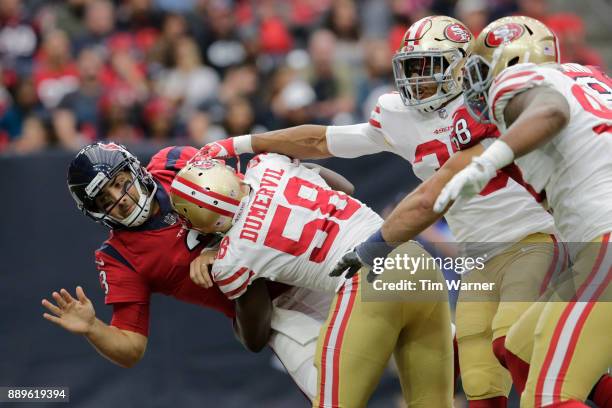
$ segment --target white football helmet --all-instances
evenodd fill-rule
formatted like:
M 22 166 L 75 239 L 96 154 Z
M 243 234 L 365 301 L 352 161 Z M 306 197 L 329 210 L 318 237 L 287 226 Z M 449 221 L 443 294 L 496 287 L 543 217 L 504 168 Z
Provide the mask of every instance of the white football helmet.
M 188 221 L 191 227 L 203 233 L 220 232 L 226 232 L 231 228 L 234 218 L 241 207 L 242 200 L 247 197 L 249 189 L 247 185 L 243 183 L 240 177 L 233 168 L 226 166 L 223 161 L 205 158 L 201 158 L 189 162 L 176 176 L 171 185 L 170 196 L 173 207 L 178 214 Z
M 462 92 L 462 76 L 461 71 L 472 46 L 473 37 L 470 31 L 459 21 L 453 18 L 445 16 L 430 16 L 422 19 L 413 24 L 405 33 L 400 48 L 393 58 L 393 68 L 396 86 L 405 105 L 414 107 L 424 112 L 433 112 Z M 435 86 L 435 92 L 429 96 L 421 95 L 431 93 Z

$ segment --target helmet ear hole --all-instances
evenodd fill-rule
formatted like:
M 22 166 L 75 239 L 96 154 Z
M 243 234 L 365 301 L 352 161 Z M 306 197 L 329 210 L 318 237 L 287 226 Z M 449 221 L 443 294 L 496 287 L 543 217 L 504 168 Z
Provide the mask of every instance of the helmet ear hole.
M 519 62 L 519 57 L 517 56 L 513 58 L 508 62 L 507 66 L 509 67 L 515 65 Z

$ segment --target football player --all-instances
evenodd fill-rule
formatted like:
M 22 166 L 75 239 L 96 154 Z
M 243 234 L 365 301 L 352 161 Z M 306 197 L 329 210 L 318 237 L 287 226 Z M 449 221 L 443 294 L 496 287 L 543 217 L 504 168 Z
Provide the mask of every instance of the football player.
M 418 21 L 409 28 L 393 61 L 394 74 L 398 92 L 381 96 L 368 123 L 346 126 L 300 126 L 257 135 L 245 135 L 210 144 L 203 150 L 214 156 L 228 156 L 244 153 L 271 151 L 299 158 L 321 158 L 333 156 L 349 158 L 386 151 L 399 155 L 411 163 L 414 173 L 423 181 L 436 173 L 436 183 L 442 185 L 456 172 L 468 164 L 474 152 L 458 152 L 451 139 L 455 114 L 464 103 L 460 97 L 462 80 L 461 70 L 473 43 L 472 35 L 461 22 L 446 16 L 432 16 Z M 497 359 L 494 350 L 502 350 L 507 330 L 529 306 L 530 302 L 502 302 L 520 292 L 523 299 L 536 299 L 539 293 L 539 282 L 544 281 L 554 259 L 554 224 L 552 218 L 533 198 L 518 178 L 501 171 L 478 196 L 458 203 L 445 215 L 453 235 L 466 246 L 466 254 L 473 257 L 486 256 L 485 268 L 480 275 L 497 283 L 496 288 L 509 288 L 510 293 L 494 292 L 475 301 L 460 296 L 456 315 L 457 335 L 462 382 L 471 407 L 505 407 L 511 384 L 510 375 Z M 361 258 L 371 265 L 377 254 L 369 252 L 367 248 L 385 248 L 384 242 L 406 242 L 402 234 L 390 239 L 384 230 L 373 235 L 361 249 Z M 438 216 L 430 208 L 429 220 L 424 213 L 411 220 L 422 222 L 417 231 L 403 231 L 412 238 Z M 457 120 L 454 136 L 468 143 L 472 137 L 469 125 Z M 392 214 L 396 223 L 403 224 L 405 211 Z M 395 247 L 388 246 L 381 256 L 385 255 Z M 416 198 L 417 211 L 424 209 Z M 488 129 L 482 129 L 481 133 L 487 136 Z
M 189 276 L 208 261 L 207 252 L 201 253 L 207 246 L 215 244 L 214 235 L 201 236 L 197 231 L 185 228 L 171 206 L 169 196 L 170 184 L 176 174 L 198 150 L 192 147 L 168 147 L 155 154 L 145 169 L 129 151 L 114 143 L 97 143 L 83 148 L 71 163 L 68 172 L 68 187 L 79 209 L 87 216 L 110 227 L 110 237 L 95 254 L 95 261 L 106 303 L 113 306 L 112 321 L 107 324 L 96 318 L 94 307 L 80 286 L 76 290 L 76 298 L 64 289 L 52 294 L 54 302 L 43 300 L 42 304 L 51 313 L 44 313 L 45 318 L 71 332 L 84 335 L 99 353 L 120 366 L 131 367 L 144 356 L 149 330 L 150 297 L 154 293 L 161 293 L 183 301 L 214 309 L 234 319 L 234 328 L 238 337 L 249 351 L 259 351 L 268 343 L 302 390 L 316 389 L 316 371 L 313 365 L 315 344 L 322 324 L 328 313 L 331 296 L 259 280 L 253 282 L 248 292 L 234 303 L 215 286 L 199 287 Z M 295 370 L 306 361 L 310 362 L 311 372 L 303 375 Z M 299 338 L 295 336 L 296 325 L 305 322 L 299 329 Z M 311 343 L 311 350 L 303 346 Z
M 262 278 L 333 294 L 340 285 L 324 329 L 319 337 L 317 359 L 319 374 L 318 395 L 312 406 L 323 407 L 361 407 L 366 405 L 392 354 L 395 358 L 406 402 L 409 407 L 450 407 L 452 403 L 452 359 L 450 314 L 445 290 L 438 301 L 418 302 L 363 301 L 359 274 L 348 280 L 329 276 L 329 270 L 345 253 L 381 226 L 383 220 L 364 204 L 346 194 L 333 190 L 318 173 L 285 156 L 274 154 L 261 154 L 252 159 L 243 180 L 217 160 L 196 157 L 177 175 L 171 186 L 171 198 L 176 211 L 187 219 L 192 227 L 205 233 L 220 232 L 225 234 L 211 272 L 215 282 L 229 299 L 241 299 L 253 283 Z M 430 256 L 417 243 L 409 242 L 397 250 L 415 257 Z M 419 269 L 419 277 L 442 282 L 441 272 L 435 267 Z
M 483 31 L 474 52 L 466 66 L 466 102 L 476 116 L 493 122 L 503 134 L 445 186 L 434 205 L 437 210 L 444 209 L 453 200 L 466 198 L 478 193 L 500 169 L 515 161 L 527 180 L 538 191 L 545 191 L 560 233 L 570 242 L 582 243 L 573 250 L 573 276 L 552 297 L 553 301 L 532 307 L 524 317 L 538 316 L 527 383 L 521 399 L 521 407 L 587 407 L 583 402 L 599 378 L 612 364 L 612 339 L 609 330 L 612 325 L 611 289 L 612 269 L 609 240 L 612 229 L 612 165 L 609 160 L 612 149 L 612 142 L 608 136 L 612 129 L 612 81 L 597 68 L 573 64 L 535 64 L 555 51 L 552 42 L 528 35 L 514 19 L 501 19 Z M 597 403 L 601 406 L 611 406 L 612 398 Z M 568 286 L 573 287 L 570 296 L 563 292 Z M 609 376 L 604 376 L 601 381 L 610 383 Z

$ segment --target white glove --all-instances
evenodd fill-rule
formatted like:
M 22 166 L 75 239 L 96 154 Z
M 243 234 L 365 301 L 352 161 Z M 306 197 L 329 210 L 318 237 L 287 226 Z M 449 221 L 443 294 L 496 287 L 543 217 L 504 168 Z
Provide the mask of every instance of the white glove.
M 434 205 L 434 211 L 440 213 L 444 211 L 451 201 L 455 200 L 460 196 L 468 198 L 480 193 L 490 180 L 496 176 L 497 171 L 495 165 L 485 157 L 480 156 L 472 158 L 472 163 L 458 173 L 447 183 L 438 197 Z

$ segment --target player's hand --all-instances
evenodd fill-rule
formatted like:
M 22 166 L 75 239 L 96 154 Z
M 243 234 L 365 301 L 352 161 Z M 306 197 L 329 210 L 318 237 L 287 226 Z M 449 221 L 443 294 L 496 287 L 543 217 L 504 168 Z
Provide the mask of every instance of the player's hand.
M 435 212 L 440 213 L 444 211 L 451 202 L 455 200 L 460 196 L 467 198 L 471 197 L 481 192 L 488 182 L 495 176 L 497 172 L 494 165 L 488 160 L 482 157 L 475 157 L 469 165 L 454 176 L 445 186 L 438 197 L 433 208 Z
M 339 260 L 330 273 L 329 276 L 335 277 L 340 276 L 346 272 L 344 276 L 347 280 L 351 278 L 365 265 L 360 258 L 355 249 L 351 251 L 346 253 L 345 253 L 341 259 Z
M 42 305 L 52 314 L 46 313 L 42 314 L 44 318 L 73 333 L 78 334 L 88 334 L 95 321 L 95 311 L 92 303 L 86 296 L 82 288 L 79 285 L 76 289 L 76 294 L 77 298 L 72 297 L 67 290 L 61 288 L 60 292 L 53 292 L 52 294 L 55 304 L 45 299 L 42 300 Z
M 224 159 L 238 156 L 238 155 L 234 146 L 234 138 L 229 138 L 218 141 L 210 143 L 201 148 L 198 155 L 205 156 L 209 158 L 218 159 Z
M 209 273 L 209 268 L 214 262 L 215 257 L 218 251 L 215 250 L 204 250 L 201 254 L 190 263 L 190 277 L 193 282 L 197 285 L 204 288 L 209 288 L 213 286 L 213 282 L 211 277 Z

